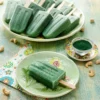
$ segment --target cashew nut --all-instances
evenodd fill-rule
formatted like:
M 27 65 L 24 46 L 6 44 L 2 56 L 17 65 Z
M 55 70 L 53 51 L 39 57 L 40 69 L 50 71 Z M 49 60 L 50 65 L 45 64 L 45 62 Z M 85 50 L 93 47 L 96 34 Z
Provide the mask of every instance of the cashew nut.
M 95 22 L 94 19 L 90 19 L 90 23 L 94 23 Z
M 3 52 L 4 50 L 4 46 L 0 46 L 0 52 Z
M 17 43 L 17 39 L 16 38 L 13 38 L 9 40 L 15 44 Z
M 9 96 L 10 95 L 10 91 L 9 91 L 5 88 L 3 88 L 2 91 L 4 94 L 4 95 Z
M 81 32 L 85 32 L 83 31 L 85 30 L 83 26 L 80 31 Z
M 100 59 L 96 60 L 96 63 L 97 65 L 100 64 Z
M 86 63 L 85 66 L 87 69 L 88 67 L 93 65 L 93 63 L 94 62 L 90 61 Z
M 0 5 L 2 5 L 4 1 L 2 0 L 0 0 Z
M 89 76 L 91 77 L 95 76 L 95 71 L 93 70 L 89 70 Z

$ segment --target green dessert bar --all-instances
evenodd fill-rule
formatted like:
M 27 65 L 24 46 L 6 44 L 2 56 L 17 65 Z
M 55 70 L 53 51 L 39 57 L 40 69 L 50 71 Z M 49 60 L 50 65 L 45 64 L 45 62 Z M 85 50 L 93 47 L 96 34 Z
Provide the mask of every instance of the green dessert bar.
M 50 9 L 50 7 L 54 2 L 54 0 L 46 0 L 42 6 L 43 7 L 47 10 L 49 7 Z
M 34 62 L 36 63 L 32 63 L 29 67 L 29 75 L 31 76 L 39 82 L 52 89 L 54 89 L 59 85 L 59 81 L 65 78 L 66 74 L 66 72 L 62 71 L 64 70 L 58 69 L 58 68 L 54 66 L 49 64 L 50 63 L 38 62 Z
M 70 24 L 67 28 L 66 26 L 66 30 L 62 33 L 66 34 L 71 31 L 79 24 L 80 18 L 76 16 L 69 16 Z
M 66 15 L 71 12 L 73 8 L 68 6 L 64 6 L 63 7 L 62 6 L 60 10 L 64 16 L 65 15 Z
M 23 30 L 25 30 L 30 19 L 32 14 L 32 10 L 28 8 L 26 8 L 22 6 L 18 5 L 11 19 L 9 26 L 10 26 L 10 30 L 17 33 L 21 33 L 25 31 Z
M 45 8 L 42 7 L 32 2 L 29 6 L 29 8 L 33 9 L 33 15 L 35 15 L 39 10 L 44 11 L 45 11 Z
M 63 13 L 59 10 L 55 8 L 53 8 L 50 12 L 50 14 L 54 17 L 55 17 L 59 14 L 61 14 Z
M 39 11 L 34 17 L 32 21 L 29 25 L 26 31 L 27 35 L 30 37 L 36 37 L 40 35 L 38 34 L 41 34 L 49 23 L 53 18 L 52 17 L 50 14 L 44 11 Z
M 14 12 L 17 6 L 18 5 L 22 5 L 21 1 L 17 1 L 9 0 L 7 3 L 7 4 L 4 15 L 5 22 L 9 23 Z
M 46 38 L 54 38 L 61 34 L 66 28 L 68 25 L 69 27 L 70 22 L 68 18 L 66 16 L 62 15 L 60 15 L 60 14 L 56 16 L 50 23 L 45 30 L 44 29 L 43 36 Z

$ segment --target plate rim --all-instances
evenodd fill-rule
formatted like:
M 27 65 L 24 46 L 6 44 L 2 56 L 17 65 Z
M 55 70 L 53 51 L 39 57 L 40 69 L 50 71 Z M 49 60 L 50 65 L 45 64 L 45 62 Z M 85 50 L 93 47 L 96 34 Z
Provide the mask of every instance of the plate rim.
M 75 84 L 76 86 L 79 81 L 79 78 L 80 76 L 78 67 L 73 60 L 70 59 L 66 56 L 64 54 L 52 51 L 40 51 L 42 52 L 38 52 L 31 54 L 25 58 L 20 62 L 18 66 L 26 59 L 27 59 L 31 56 L 32 56 L 43 53 L 49 53 L 56 54 L 62 56 L 67 59 L 74 63 L 75 66 L 78 72 L 78 75 L 77 80 Z M 22 86 L 18 80 L 17 73 L 18 68 L 17 66 L 16 73 L 16 79 L 21 88 L 27 93 L 34 96 L 45 98 L 53 98 L 60 97 L 67 94 L 72 91 L 72 89 L 66 92 L 58 94 L 54 96 L 47 96 L 34 94 L 28 91 L 24 88 Z
M 2 24 L 4 27 L 5 28 L 9 31 L 9 34 L 11 34 L 21 39 L 28 40 L 28 41 L 41 42 L 51 42 L 61 40 L 66 39 L 76 34 L 83 26 L 85 22 L 85 17 L 83 13 L 80 9 L 76 8 L 78 10 L 79 10 L 82 18 L 81 22 L 82 20 L 82 23 L 78 25 L 79 27 L 74 29 L 66 35 L 56 38 L 48 39 L 43 39 L 39 38 L 41 39 L 36 38 L 32 38 L 27 36 L 19 35 L 21 34 L 16 34 L 16 33 L 11 31 L 9 27 L 6 25 L 8 25 L 4 20 L 4 13 L 2 19 Z

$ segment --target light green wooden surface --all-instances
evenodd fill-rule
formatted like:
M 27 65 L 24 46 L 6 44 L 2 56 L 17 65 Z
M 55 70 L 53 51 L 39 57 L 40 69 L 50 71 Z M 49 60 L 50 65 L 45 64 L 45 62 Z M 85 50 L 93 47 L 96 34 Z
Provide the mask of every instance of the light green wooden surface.
M 42 51 L 46 50 L 59 52 L 64 54 L 67 55 L 65 49 L 66 44 L 67 46 L 67 41 L 72 39 L 73 38 L 77 36 L 83 36 L 92 39 L 98 46 L 100 51 L 100 0 L 68 0 L 70 1 L 74 1 L 75 5 L 79 8 L 84 12 L 86 18 L 85 23 L 85 32 L 83 33 L 78 32 L 76 35 L 68 39 L 56 42 L 46 43 L 37 43 L 33 42 L 32 44 L 35 52 Z M 86 63 L 75 61 L 76 65 L 77 64 L 80 71 L 80 80 L 77 86 L 77 89 L 70 93 L 62 97 L 54 99 L 50 99 L 53 100 L 100 100 L 100 65 L 98 65 L 98 66 L 94 64 L 92 68 L 91 66 L 90 69 L 93 69 L 94 69 L 96 73 L 95 77 L 91 78 L 88 75 L 88 70 L 90 70 L 84 67 L 84 64 Z M 18 52 L 19 48 L 20 47 L 8 41 L 11 37 L 14 37 L 9 34 L 8 33 L 2 26 L 1 20 L 4 10 L 6 4 L 6 0 L 5 0 L 4 5 L 0 5 L 0 45 L 4 45 L 5 49 L 6 50 L 2 53 L 0 53 L 0 66 L 1 66 L 7 61 L 15 54 Z M 3 87 L 7 87 L 11 92 L 11 94 L 9 98 L 6 100 L 36 100 L 31 97 L 16 90 L 1 83 L 0 84 L 0 100 L 4 100 L 3 98 L 2 89 Z M 95 24 L 90 24 L 90 18 L 94 18 L 95 20 Z M 99 55 L 94 61 L 94 63 L 97 58 L 100 58 L 100 53 Z M 17 39 L 21 42 L 25 42 L 23 40 Z

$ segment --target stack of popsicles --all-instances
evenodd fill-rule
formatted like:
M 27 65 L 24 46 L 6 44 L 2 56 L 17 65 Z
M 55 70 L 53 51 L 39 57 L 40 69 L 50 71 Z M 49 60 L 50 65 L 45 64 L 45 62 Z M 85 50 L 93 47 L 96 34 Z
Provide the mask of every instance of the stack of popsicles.
M 79 24 L 79 20 L 80 18 L 76 16 L 68 16 L 70 17 L 66 16 L 73 10 L 73 6 L 64 6 L 66 5 L 61 6 L 62 4 L 61 0 L 58 3 L 52 0 L 45 0 L 45 2 L 43 2 L 40 0 L 40 5 L 38 2 L 38 4 L 31 2 L 27 7 L 23 6 L 23 4 L 19 1 L 14 1 L 10 0 L 9 2 L 8 0 L 7 6 L 5 11 L 5 15 L 4 18 L 7 23 L 9 23 L 10 30 L 18 34 L 24 33 L 28 36 L 34 38 L 35 38 L 41 35 L 45 38 L 55 38 L 62 34 L 62 33 L 66 34 L 72 30 Z M 50 8 L 53 4 L 54 6 L 51 10 Z M 59 5 L 56 5 L 57 4 Z

